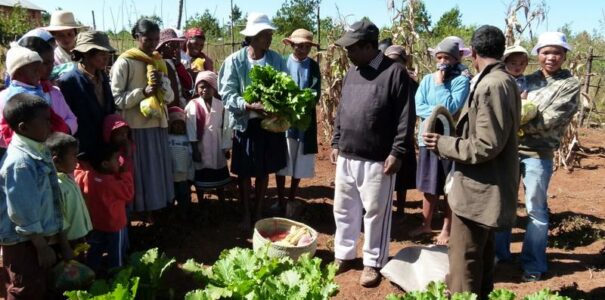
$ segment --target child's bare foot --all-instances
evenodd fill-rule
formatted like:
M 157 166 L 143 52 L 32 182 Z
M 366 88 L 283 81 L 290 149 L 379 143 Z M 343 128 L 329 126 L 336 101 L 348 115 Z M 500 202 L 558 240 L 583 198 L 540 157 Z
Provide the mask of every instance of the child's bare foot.
M 439 245 L 447 245 L 449 241 L 449 237 L 450 235 L 448 231 L 442 230 L 440 234 L 437 236 L 436 240 L 436 244 Z
M 410 237 L 416 237 L 424 234 L 431 233 L 432 231 L 430 227 L 421 226 L 411 231 L 409 234 Z

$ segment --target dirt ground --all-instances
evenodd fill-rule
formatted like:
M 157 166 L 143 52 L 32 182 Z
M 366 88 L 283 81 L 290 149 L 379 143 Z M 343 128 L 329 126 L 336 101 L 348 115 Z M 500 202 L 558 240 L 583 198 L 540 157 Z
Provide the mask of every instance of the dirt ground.
M 589 239 L 591 229 L 605 228 L 605 158 L 591 157 L 581 160 L 583 168 L 577 168 L 571 173 L 561 169 L 554 174 L 549 190 L 549 205 L 551 213 L 551 230 L 571 224 L 562 225 L 562 220 L 571 217 L 583 217 L 590 222 L 589 228 L 584 228 L 582 232 L 572 230 L 572 234 L 550 239 L 560 245 L 585 242 L 584 245 L 572 249 L 548 248 L 549 270 L 545 280 L 537 283 L 522 283 L 521 278 L 522 273 L 518 264 L 499 265 L 496 270 L 496 288 L 508 288 L 520 295 L 525 295 L 547 287 L 577 299 L 605 299 L 605 242 L 603 238 Z M 199 208 L 195 208 L 184 215 L 169 213 L 163 214 L 152 227 L 134 226 L 131 233 L 133 249 L 144 249 L 157 246 L 182 263 L 190 257 L 209 265 L 216 260 L 221 250 L 233 247 L 251 247 L 251 233 L 238 229 L 239 212 L 235 201 L 221 205 L 210 195 L 210 214 L 205 218 Z M 302 203 L 297 218 L 316 229 L 320 233 L 317 256 L 328 262 L 333 260 L 333 242 L 334 224 L 332 212 L 334 169 L 328 159 L 328 147 L 322 144 L 316 167 L 316 178 L 302 181 L 298 200 Z M 421 194 L 412 189 L 407 195 L 404 220 L 394 220 L 389 255 L 393 255 L 403 248 L 411 245 L 432 243 L 432 236 L 412 240 L 406 234 L 421 223 Z M 358 281 L 362 264 L 359 258 L 354 269 L 336 277 L 341 290 L 334 299 L 382 299 L 390 293 L 403 293 L 387 280 L 383 280 L 378 287 L 369 289 L 360 287 Z M 200 286 L 176 269 L 168 277 L 168 285 L 173 287 L 178 300 L 184 292 Z M 519 201 L 518 224 L 514 229 L 512 250 L 515 254 L 520 252 L 526 218 L 523 201 Z M 582 130 L 580 139 L 584 147 L 605 147 L 605 130 Z M 272 177 L 266 206 L 276 201 L 276 194 Z M 438 212 L 433 225 L 435 237 L 441 225 L 443 213 Z M 523 199 L 521 190 L 519 199 Z
M 572 249 L 548 248 L 549 270 L 545 281 L 534 283 L 522 283 L 519 264 L 499 265 L 496 270 L 496 288 L 508 288 L 520 295 L 525 295 L 547 287 L 553 290 L 558 290 L 574 299 L 605 299 L 605 242 L 603 238 L 590 239 L 590 229 L 605 228 L 605 158 L 592 157 L 581 160 L 583 168 L 576 168 L 571 174 L 561 169 L 554 174 L 549 191 L 549 205 L 551 212 L 551 229 L 574 225 L 562 225 L 562 220 L 571 217 L 584 217 L 590 224 L 580 232 L 572 230 L 571 235 L 552 238 L 559 245 L 584 242 L 584 245 Z M 234 247 L 251 247 L 251 232 L 239 230 L 238 223 L 240 216 L 237 201 L 231 200 L 221 205 L 212 194 L 207 201 L 209 208 L 202 209 L 197 205 L 185 211 L 175 209 L 160 213 L 153 225 L 145 225 L 140 222 L 133 222 L 130 235 L 132 251 L 157 247 L 176 258 L 180 264 L 191 258 L 210 266 L 214 262 L 222 250 Z M 321 144 L 316 166 L 316 177 L 311 180 L 302 180 L 300 192 L 298 219 L 315 228 L 320 234 L 317 255 L 327 263 L 333 260 L 333 235 L 335 228 L 332 212 L 334 169 L 328 159 L 328 147 Z M 412 189 L 407 195 L 404 220 L 394 219 L 390 249 L 390 256 L 407 246 L 422 244 L 430 244 L 441 226 L 443 213 L 438 212 L 433 225 L 434 235 L 413 240 L 406 234 L 421 223 L 421 194 Z M 384 278 L 377 288 L 362 288 L 358 283 L 362 262 L 358 258 L 354 269 L 337 276 L 336 280 L 341 289 L 334 299 L 382 299 L 390 293 L 404 293 Z M 172 287 L 176 299 L 181 299 L 186 292 L 202 286 L 177 268 L 173 268 L 166 278 L 166 286 Z M 605 147 L 605 130 L 583 130 L 580 139 L 584 147 Z M 520 252 L 526 218 L 523 204 L 520 200 L 518 224 L 514 230 L 512 250 L 515 254 Z M 276 195 L 273 178 L 271 178 L 267 207 L 275 201 Z M 229 194 L 235 197 L 235 188 Z M 361 248 L 357 253 L 361 258 Z M 523 199 L 521 191 L 519 199 Z

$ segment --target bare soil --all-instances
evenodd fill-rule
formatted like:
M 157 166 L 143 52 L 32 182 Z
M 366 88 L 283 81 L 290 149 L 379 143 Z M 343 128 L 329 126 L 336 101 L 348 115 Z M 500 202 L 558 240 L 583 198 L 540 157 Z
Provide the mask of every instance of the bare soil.
M 561 169 L 554 174 L 549 189 L 549 205 L 551 213 L 551 232 L 558 234 L 550 244 L 561 248 L 548 247 L 549 271 L 544 281 L 533 283 L 522 283 L 520 266 L 516 264 L 498 265 L 496 272 L 496 288 L 508 288 L 523 296 L 547 287 L 553 290 L 558 290 L 574 299 L 605 299 L 605 241 L 602 236 L 605 222 L 605 159 L 597 156 L 582 159 L 583 168 L 577 168 L 571 173 Z M 251 247 L 251 231 L 242 231 L 238 225 L 240 216 L 235 187 L 228 192 L 233 199 L 220 204 L 214 195 L 209 196 L 203 209 L 198 205 L 186 210 L 172 208 L 157 215 L 153 225 L 134 220 L 130 233 L 131 251 L 143 250 L 158 246 L 170 256 L 174 256 L 180 264 L 191 258 L 208 265 L 213 264 L 222 250 L 234 247 Z M 332 212 L 334 169 L 328 158 L 328 145 L 320 145 L 320 152 L 317 157 L 316 178 L 302 181 L 298 200 L 300 204 L 297 218 L 320 232 L 317 255 L 327 263 L 333 260 L 333 235 L 335 228 Z M 407 192 L 407 202 L 405 206 L 405 219 L 394 219 L 390 249 L 390 256 L 407 246 L 422 244 L 430 244 L 441 228 L 443 213 L 438 211 L 433 226 L 433 236 L 412 239 L 406 234 L 421 224 L 422 195 L 413 189 Z M 336 277 L 341 290 L 334 299 L 383 299 L 389 293 L 404 293 L 385 279 L 375 288 L 363 288 L 358 283 L 362 267 L 361 259 L 357 259 L 353 269 Z M 186 291 L 203 287 L 177 268 L 173 268 L 167 276 L 165 284 L 173 290 L 176 299 L 182 299 Z M 519 253 L 527 219 L 522 200 L 520 200 L 517 225 L 514 229 L 512 249 L 514 253 Z M 588 147 L 603 147 L 605 143 L 605 130 L 588 129 L 580 132 L 582 145 Z M 276 191 L 272 177 L 265 206 L 269 206 L 276 201 Z M 563 235 L 571 227 L 571 232 L 585 230 L 585 234 Z M 357 252 L 361 258 L 361 246 Z M 521 189 L 519 199 L 523 199 Z M 588 227 L 583 220 L 588 220 Z

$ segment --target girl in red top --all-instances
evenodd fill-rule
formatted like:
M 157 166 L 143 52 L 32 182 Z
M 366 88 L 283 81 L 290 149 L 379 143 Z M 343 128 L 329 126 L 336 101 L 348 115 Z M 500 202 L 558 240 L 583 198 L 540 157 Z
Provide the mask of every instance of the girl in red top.
M 75 179 L 81 189 L 87 205 L 93 226 L 93 231 L 89 234 L 88 242 L 91 246 L 87 256 L 87 264 L 98 274 L 108 269 L 122 266 L 125 251 L 124 238 L 127 228 L 126 205 L 132 201 L 134 193 L 134 186 L 132 173 L 127 169 L 120 168 L 119 158 L 120 154 L 118 147 L 106 145 L 91 157 L 91 168 L 83 168 L 79 165 L 75 172 Z M 102 255 L 104 251 L 108 253 L 107 269 L 102 267 Z

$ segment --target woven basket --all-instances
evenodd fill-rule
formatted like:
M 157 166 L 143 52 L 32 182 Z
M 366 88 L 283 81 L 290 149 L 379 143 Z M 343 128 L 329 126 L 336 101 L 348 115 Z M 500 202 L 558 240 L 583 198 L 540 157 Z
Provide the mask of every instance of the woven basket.
M 253 237 L 253 248 L 256 252 L 260 248 L 269 242 L 268 255 L 271 257 L 289 257 L 296 261 L 303 253 L 309 253 L 311 257 L 314 255 L 316 250 L 318 233 L 312 228 L 302 223 L 283 218 L 268 218 L 260 220 L 255 223 Z M 312 243 L 304 246 L 294 246 L 292 247 L 277 245 L 262 236 L 261 232 L 266 233 L 281 232 L 288 231 L 293 225 L 307 228 L 311 236 Z

